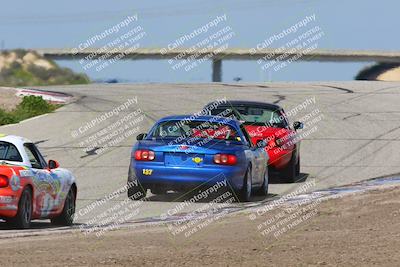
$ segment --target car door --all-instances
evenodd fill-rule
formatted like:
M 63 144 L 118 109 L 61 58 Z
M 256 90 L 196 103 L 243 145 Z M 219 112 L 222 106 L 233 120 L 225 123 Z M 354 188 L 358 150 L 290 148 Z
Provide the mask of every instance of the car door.
M 262 184 L 264 181 L 264 176 L 266 169 L 268 166 L 268 156 L 266 152 L 264 147 L 256 147 L 255 152 L 256 156 L 257 172 L 258 172 L 257 175 L 259 183 L 260 184 Z
M 252 170 L 253 184 L 254 184 L 258 185 L 263 183 L 265 167 L 266 165 L 264 148 L 259 148 L 256 146 L 252 144 L 250 137 L 244 127 L 241 124 L 241 131 L 242 131 L 245 138 L 250 147 L 250 150 L 253 156 L 252 159 L 252 166 L 253 166 Z
M 46 162 L 41 154 L 37 148 L 33 143 L 25 143 L 24 148 L 29 159 L 31 164 L 32 170 L 34 174 L 33 181 L 35 185 L 35 194 L 36 204 L 41 214 L 41 216 L 45 217 L 54 210 L 58 208 L 60 204 L 57 195 L 59 194 L 60 186 L 58 177 L 50 170 L 49 170 Z
M 288 150 L 293 151 L 296 147 L 294 140 L 296 136 L 296 131 L 291 126 L 285 113 L 283 109 L 281 109 L 280 112 L 279 116 L 283 117 L 284 118 L 282 121 L 284 127 L 287 131 L 286 135 L 287 135 L 285 143 L 286 143 L 285 148 Z

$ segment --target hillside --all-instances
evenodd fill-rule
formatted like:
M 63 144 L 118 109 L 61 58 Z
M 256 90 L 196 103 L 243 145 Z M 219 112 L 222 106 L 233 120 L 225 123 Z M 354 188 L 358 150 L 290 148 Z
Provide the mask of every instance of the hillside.
M 84 84 L 86 84 L 90 82 L 89 78 L 84 74 L 78 74 L 67 68 L 61 68 L 53 61 L 45 58 L 33 51 L 21 50 L 13 50 L 9 51 L 4 51 L 0 52 L 0 86 L 30 86 L 53 85 Z
M 388 81 L 400 81 L 400 64 L 396 63 L 376 63 L 376 64 L 369 66 L 368 66 L 363 69 L 356 75 L 355 80 L 367 80 Z

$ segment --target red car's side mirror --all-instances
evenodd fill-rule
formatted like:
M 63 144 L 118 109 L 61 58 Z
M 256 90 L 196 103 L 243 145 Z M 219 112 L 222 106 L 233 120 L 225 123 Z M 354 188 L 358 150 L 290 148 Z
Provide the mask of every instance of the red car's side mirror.
M 302 129 L 304 128 L 304 124 L 302 122 L 296 121 L 293 123 L 293 128 L 296 130 Z
M 49 160 L 48 165 L 49 169 L 56 169 L 60 167 L 60 165 L 57 161 L 53 160 Z

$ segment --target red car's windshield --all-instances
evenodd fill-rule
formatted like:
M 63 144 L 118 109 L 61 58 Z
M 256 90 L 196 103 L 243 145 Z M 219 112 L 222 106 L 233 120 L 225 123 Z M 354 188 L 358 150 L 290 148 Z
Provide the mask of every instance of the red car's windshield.
M 287 125 L 285 118 L 281 115 L 283 115 L 280 110 L 273 110 L 266 108 L 258 106 L 239 105 L 237 106 L 233 106 L 225 108 L 231 112 L 238 120 L 245 121 L 246 124 L 257 125 L 267 125 L 275 127 L 285 128 Z M 212 111 L 212 115 L 216 115 L 213 113 L 220 113 L 223 108 L 219 107 L 219 108 Z

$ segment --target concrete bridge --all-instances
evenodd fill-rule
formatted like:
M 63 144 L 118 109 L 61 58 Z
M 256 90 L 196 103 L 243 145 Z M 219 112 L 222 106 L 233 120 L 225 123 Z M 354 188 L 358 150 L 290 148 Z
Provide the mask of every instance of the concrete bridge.
M 400 51 L 339 50 L 314 49 L 302 54 L 302 51 L 279 50 L 274 48 L 258 49 L 230 48 L 224 49 L 199 49 L 181 48 L 170 50 L 163 48 L 128 48 L 119 50 L 103 51 L 99 48 L 92 48 L 83 50 L 75 49 L 52 49 L 33 49 L 40 54 L 51 59 L 85 59 L 83 58 L 97 59 L 103 57 L 110 59 L 117 57 L 123 59 L 131 60 L 154 59 L 173 59 L 177 61 L 194 58 L 194 60 L 212 60 L 212 82 L 220 82 L 222 79 L 222 60 L 256 60 L 263 59 L 268 61 L 277 60 L 284 62 L 285 60 L 296 59 L 292 61 L 309 61 L 332 62 L 371 62 L 400 63 Z

